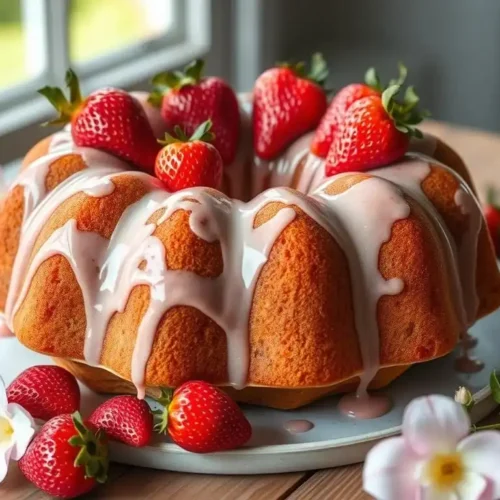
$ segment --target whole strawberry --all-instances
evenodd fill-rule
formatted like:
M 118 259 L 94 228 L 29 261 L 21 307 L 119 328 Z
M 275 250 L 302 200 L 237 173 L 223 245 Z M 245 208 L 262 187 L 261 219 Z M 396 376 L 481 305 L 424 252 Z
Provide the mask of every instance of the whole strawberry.
M 385 90 L 381 96 L 375 95 L 365 97 L 353 103 L 346 112 L 343 120 L 329 150 L 325 166 L 325 172 L 328 177 L 343 172 L 364 171 L 391 164 L 401 158 L 407 152 L 410 136 L 422 137 L 421 132 L 414 126 L 422 121 L 423 115 L 417 111 L 416 107 L 419 101 L 412 87 L 408 87 L 403 104 L 394 99 L 400 91 L 400 85 L 392 85 Z
M 383 87 L 375 68 L 369 68 L 365 75 L 365 83 L 356 83 L 350 84 L 340 90 L 332 100 L 325 114 L 321 120 L 315 132 L 310 148 L 311 152 L 317 156 L 322 158 L 326 158 L 330 147 L 347 111 L 352 104 L 358 100 L 368 96 L 379 95 L 383 92 Z M 400 63 L 399 66 L 399 76 L 397 80 L 391 80 L 390 85 L 403 85 L 406 79 L 407 73 L 406 67 Z
M 232 163 L 236 155 L 240 136 L 240 115 L 237 97 L 233 90 L 224 80 L 214 77 L 202 77 L 204 61 L 196 60 L 186 67 L 184 72 L 167 72 L 156 75 L 152 81 L 155 89 L 150 97 L 150 102 L 161 107 L 161 114 L 171 134 L 178 126 L 190 137 L 203 122 L 211 120 L 215 138 L 213 143 L 219 152 L 225 165 Z
M 300 63 L 294 66 L 286 65 L 268 70 L 261 75 L 257 80 L 254 87 L 253 130 L 254 149 L 258 157 L 267 160 L 271 160 L 278 156 L 288 145 L 303 134 L 315 128 L 321 119 L 327 108 L 327 99 L 325 91 L 322 87 L 328 75 L 326 63 L 320 54 L 314 54 L 311 71 L 307 76 L 304 63 Z
M 491 188 L 488 189 L 487 202 L 483 208 L 483 212 L 487 225 L 495 250 L 497 257 L 500 257 L 500 208 L 496 202 L 496 192 Z
M 80 92 L 78 78 L 72 70 L 68 70 L 66 74 L 66 83 L 70 92 L 70 100 L 68 101 L 61 90 L 55 87 L 45 87 L 37 91 L 50 101 L 59 113 L 59 117 L 48 123 L 53 124 L 62 124 L 71 123 L 71 131 L 74 143 L 81 147 L 90 147 L 106 151 L 124 160 L 132 163 L 147 172 L 152 173 L 154 169 L 154 161 L 157 154 L 160 149 L 142 106 L 136 99 L 123 90 L 112 88 L 101 89 L 90 94 L 87 98 L 83 99 Z
M 134 447 L 143 447 L 148 445 L 151 439 L 153 433 L 154 421 L 153 415 L 148 405 L 144 400 L 139 400 L 136 396 L 125 395 L 115 397 L 110 399 L 98 407 L 92 414 L 87 421 L 95 427 L 104 431 L 108 437 Z
M 222 182 L 223 164 L 222 159 L 217 149 L 206 141 L 212 141 L 214 137 L 211 131 L 211 121 L 201 124 L 189 139 L 179 126 L 175 128 L 176 137 L 166 133 L 165 140 L 160 142 L 165 145 L 156 158 L 155 171 L 156 176 L 163 182 L 168 190 L 172 192 L 187 188 L 199 186 L 218 188 Z
M 20 374 L 7 388 L 7 398 L 10 403 L 17 403 L 28 411 L 34 418 L 48 420 L 59 415 L 78 411 L 80 407 L 80 389 L 74 376 L 59 366 L 40 365 L 29 368 Z
M 173 394 L 173 398 L 170 392 L 164 392 L 159 402 L 165 405 L 165 411 L 160 413 L 157 426 L 158 432 L 165 432 L 166 430 L 175 443 L 188 451 L 198 453 L 208 453 L 233 449 L 242 446 L 250 439 L 252 432 L 251 426 L 239 406 L 225 393 L 207 382 L 199 381 L 191 381 L 181 385 Z
M 19 462 L 20 469 L 27 479 L 40 489 L 49 495 L 61 498 L 74 498 L 90 491 L 99 483 L 103 483 L 107 480 L 108 462 L 108 449 L 105 437 L 99 430 L 95 433 L 83 424 L 80 414 L 76 413 L 72 415 L 68 414 L 57 416 L 46 423 L 31 443 L 23 457 Z

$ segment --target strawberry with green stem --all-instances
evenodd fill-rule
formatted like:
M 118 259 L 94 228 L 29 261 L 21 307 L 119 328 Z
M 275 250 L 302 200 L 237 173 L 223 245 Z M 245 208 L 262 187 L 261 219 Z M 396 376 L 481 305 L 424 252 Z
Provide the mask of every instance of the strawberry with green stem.
M 258 157 L 264 160 L 273 160 L 280 154 L 295 140 L 305 133 L 316 128 L 327 108 L 327 96 L 323 87 L 328 76 L 328 69 L 326 63 L 321 54 L 313 54 L 311 70 L 308 74 L 303 62 L 294 65 L 286 64 L 267 70 L 257 79 L 254 89 L 253 127 L 254 149 Z
M 236 156 L 240 135 L 240 114 L 238 101 L 235 92 L 223 79 L 215 77 L 203 77 L 204 60 L 196 60 L 188 65 L 183 71 L 164 72 L 155 76 L 152 81 L 154 89 L 150 96 L 149 102 L 156 106 L 161 108 L 161 114 L 170 133 L 174 133 L 176 127 L 180 127 L 187 136 L 191 136 L 200 125 L 208 120 L 212 121 L 212 129 L 215 136 L 213 144 L 219 152 L 225 165 L 231 164 Z
M 105 434 L 100 431 L 95 432 L 82 422 L 81 415 L 77 412 L 72 415 L 66 414 L 55 417 L 46 423 L 32 441 L 25 454 L 19 462 L 20 469 L 27 479 L 40 489 L 49 495 L 61 498 L 74 498 L 90 491 L 98 484 L 106 482 L 109 462 L 107 440 Z
M 365 171 L 390 164 L 402 158 L 408 150 L 410 136 L 422 137 L 422 133 L 416 127 L 426 115 L 418 110 L 419 99 L 412 86 L 407 88 L 402 101 L 396 99 L 401 90 L 401 85 L 392 85 L 385 90 L 381 96 L 375 95 L 365 97 L 353 103 L 347 111 L 329 150 L 325 166 L 325 174 L 329 176 L 345 172 Z
M 371 67 L 365 73 L 365 83 L 352 83 L 341 89 L 333 98 L 315 132 L 310 148 L 312 153 L 321 158 L 326 158 L 330 147 L 348 108 L 356 101 L 365 97 L 376 95 L 380 95 L 384 89 L 379 76 L 375 68 Z M 399 77 L 390 81 L 389 85 L 403 85 L 407 76 L 407 68 L 401 63 L 399 63 Z
M 70 68 L 66 74 L 65 82 L 69 90 L 69 101 L 65 96 L 60 88 L 46 86 L 37 92 L 46 97 L 59 113 L 59 117 L 47 123 L 57 125 L 70 123 L 72 137 L 75 144 L 80 147 L 91 147 L 105 151 L 133 164 L 147 172 L 152 173 L 156 156 L 160 148 L 142 107 L 136 99 L 123 90 L 112 88 L 106 88 L 93 92 L 86 98 L 82 98 L 78 78 Z
M 163 390 L 158 402 L 166 408 L 162 411 L 156 411 L 157 431 L 161 433 L 167 432 L 175 443 L 188 451 L 199 453 L 208 453 L 234 449 L 243 445 L 250 439 L 252 432 L 251 426 L 241 409 L 228 395 L 218 388 L 206 382 L 200 381 L 190 381 L 182 385 L 173 392 L 169 390 Z
M 212 122 L 208 120 L 200 125 L 190 138 L 178 125 L 174 128 L 175 135 L 166 134 L 165 139 L 159 142 L 164 146 L 158 154 L 155 165 L 155 174 L 165 185 L 168 190 L 174 192 L 182 189 L 200 186 L 218 189 L 222 181 L 223 169 L 223 161 L 217 149 L 210 143 L 215 137 L 212 131 Z

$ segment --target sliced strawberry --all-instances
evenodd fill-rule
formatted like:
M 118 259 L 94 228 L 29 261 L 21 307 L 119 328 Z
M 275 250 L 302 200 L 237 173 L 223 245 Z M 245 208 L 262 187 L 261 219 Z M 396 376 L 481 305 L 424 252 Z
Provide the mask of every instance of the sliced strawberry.
M 271 69 L 265 72 L 257 79 L 254 89 L 253 127 L 254 143 L 254 150 L 259 157 L 265 160 L 271 160 L 278 156 L 288 145 L 303 134 L 315 128 L 321 119 L 327 108 L 327 100 L 325 91 L 322 87 L 328 77 L 328 70 L 325 62 L 320 54 L 314 54 L 311 72 L 306 75 L 304 62 L 294 66 L 288 65 Z

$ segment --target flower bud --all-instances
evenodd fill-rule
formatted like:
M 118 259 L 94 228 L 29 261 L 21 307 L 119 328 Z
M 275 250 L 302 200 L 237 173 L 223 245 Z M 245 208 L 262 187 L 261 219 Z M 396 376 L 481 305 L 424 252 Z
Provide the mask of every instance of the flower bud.
M 465 387 L 459 387 L 459 388 L 456 392 L 454 398 L 456 402 L 462 405 L 465 409 L 470 410 L 474 405 L 474 400 L 471 392 Z

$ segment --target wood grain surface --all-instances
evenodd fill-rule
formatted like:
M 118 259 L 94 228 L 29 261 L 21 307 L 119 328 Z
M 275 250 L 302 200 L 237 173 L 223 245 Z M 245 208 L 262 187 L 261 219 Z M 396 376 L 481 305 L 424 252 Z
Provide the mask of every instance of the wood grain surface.
M 84 498 L 91 499 L 144 499 L 207 500 L 279 500 L 283 499 L 304 500 L 363 500 L 371 498 L 362 492 L 361 465 L 357 465 L 314 472 L 259 476 L 216 476 L 185 474 L 151 470 L 113 464 L 108 483 Z M 435 122 L 428 122 L 424 129 L 435 134 L 456 149 L 463 158 L 471 171 L 477 187 L 482 196 L 487 185 L 500 186 L 500 135 L 462 128 Z M 17 468 L 13 465 L 5 482 L 0 485 L 0 500 L 45 499 L 49 498 L 27 482 Z M 500 420 L 496 414 L 488 418 L 488 423 Z

